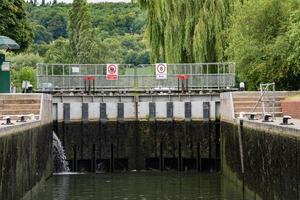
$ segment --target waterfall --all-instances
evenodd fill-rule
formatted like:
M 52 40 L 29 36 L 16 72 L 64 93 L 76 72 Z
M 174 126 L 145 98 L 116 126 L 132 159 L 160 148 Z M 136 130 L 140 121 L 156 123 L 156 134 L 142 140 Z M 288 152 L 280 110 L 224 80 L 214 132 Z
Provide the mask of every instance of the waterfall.
M 68 164 L 66 160 L 65 152 L 62 145 L 60 140 L 57 135 L 53 131 L 53 158 L 54 168 L 54 172 L 69 172 L 69 169 Z

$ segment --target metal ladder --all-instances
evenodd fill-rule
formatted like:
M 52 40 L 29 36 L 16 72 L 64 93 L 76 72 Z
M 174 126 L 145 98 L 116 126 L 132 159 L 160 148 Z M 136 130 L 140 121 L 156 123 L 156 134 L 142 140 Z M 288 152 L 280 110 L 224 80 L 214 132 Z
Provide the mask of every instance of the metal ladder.
M 254 113 L 256 109 L 260 102 L 262 105 L 262 117 L 264 118 L 265 115 L 270 113 L 267 113 L 265 107 L 265 103 L 272 104 L 272 110 L 271 114 L 272 116 L 272 120 L 276 119 L 275 118 L 275 104 L 276 102 L 274 92 L 275 94 L 275 83 L 266 83 L 264 84 L 260 84 L 260 97 L 254 107 L 252 111 L 252 113 Z

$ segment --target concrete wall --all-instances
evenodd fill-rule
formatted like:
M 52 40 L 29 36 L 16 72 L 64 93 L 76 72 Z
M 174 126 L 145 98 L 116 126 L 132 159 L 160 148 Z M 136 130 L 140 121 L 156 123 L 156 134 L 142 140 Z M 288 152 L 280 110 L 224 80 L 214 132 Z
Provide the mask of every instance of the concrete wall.
M 220 100 L 221 104 L 220 109 L 220 113 L 222 121 L 234 122 L 233 121 L 235 117 L 234 114 L 234 106 L 233 101 L 232 92 L 225 92 L 220 94 Z
M 179 167 L 196 170 L 208 169 L 212 168 L 217 169 L 219 158 L 219 133 L 216 133 L 218 123 L 214 122 L 219 116 L 220 109 L 219 94 L 178 95 L 170 94 L 138 94 L 134 96 L 128 95 L 102 96 L 54 96 L 53 107 L 53 118 L 56 132 L 62 141 L 66 151 L 67 158 L 73 171 L 92 171 L 101 170 L 101 165 L 106 165 L 105 170 L 119 169 L 125 166 L 125 169 L 147 169 L 151 168 L 162 169 L 175 168 L 182 171 Z M 183 161 L 179 165 L 179 160 Z
M 40 182 L 44 180 L 52 174 L 52 125 L 51 112 L 52 108 L 51 103 L 51 96 L 47 95 L 41 95 L 42 107 L 40 119 L 23 123 L 16 123 L 15 125 L 5 126 L 0 126 L 0 199 L 7 200 L 12 200 L 19 199 L 25 196 L 30 199 L 32 189 L 38 186 Z
M 258 199 L 300 199 L 299 187 L 300 183 L 300 150 L 299 146 L 300 138 L 300 131 L 289 127 L 280 127 L 263 123 L 258 123 L 244 120 L 242 128 L 237 124 L 222 122 L 221 127 L 222 163 L 221 167 L 224 174 L 239 184 L 244 186 L 245 190 Z
M 92 121 L 106 120 L 111 121 L 129 121 L 136 120 L 143 121 L 148 120 L 163 121 L 167 120 L 190 121 L 199 121 L 208 119 L 215 120 L 220 115 L 220 102 L 217 95 L 198 95 L 190 96 L 186 95 L 182 96 L 174 95 L 161 95 L 159 96 L 140 96 L 136 97 L 126 96 L 118 96 L 112 97 L 108 96 L 96 97 L 76 97 L 72 96 L 54 97 L 53 110 L 53 120 L 58 122 L 65 121 L 79 121 L 83 120 Z

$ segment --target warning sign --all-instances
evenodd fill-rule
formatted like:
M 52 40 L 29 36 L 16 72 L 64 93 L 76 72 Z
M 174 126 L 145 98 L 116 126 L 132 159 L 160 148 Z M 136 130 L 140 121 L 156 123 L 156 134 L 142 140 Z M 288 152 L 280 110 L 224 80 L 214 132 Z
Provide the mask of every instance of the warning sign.
M 107 64 L 106 71 L 106 80 L 118 80 L 118 65 L 116 64 Z
M 158 63 L 160 64 L 156 64 L 156 79 L 167 79 L 167 64 L 165 63 Z

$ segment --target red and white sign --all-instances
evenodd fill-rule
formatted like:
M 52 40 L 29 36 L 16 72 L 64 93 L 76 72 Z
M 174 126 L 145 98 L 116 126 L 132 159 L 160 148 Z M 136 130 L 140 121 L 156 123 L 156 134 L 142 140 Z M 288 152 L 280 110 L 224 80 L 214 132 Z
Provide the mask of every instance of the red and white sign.
M 160 63 L 156 64 L 156 79 L 167 79 L 167 64 L 165 63 Z
M 118 80 L 118 65 L 116 64 L 107 64 L 106 69 L 106 80 Z

